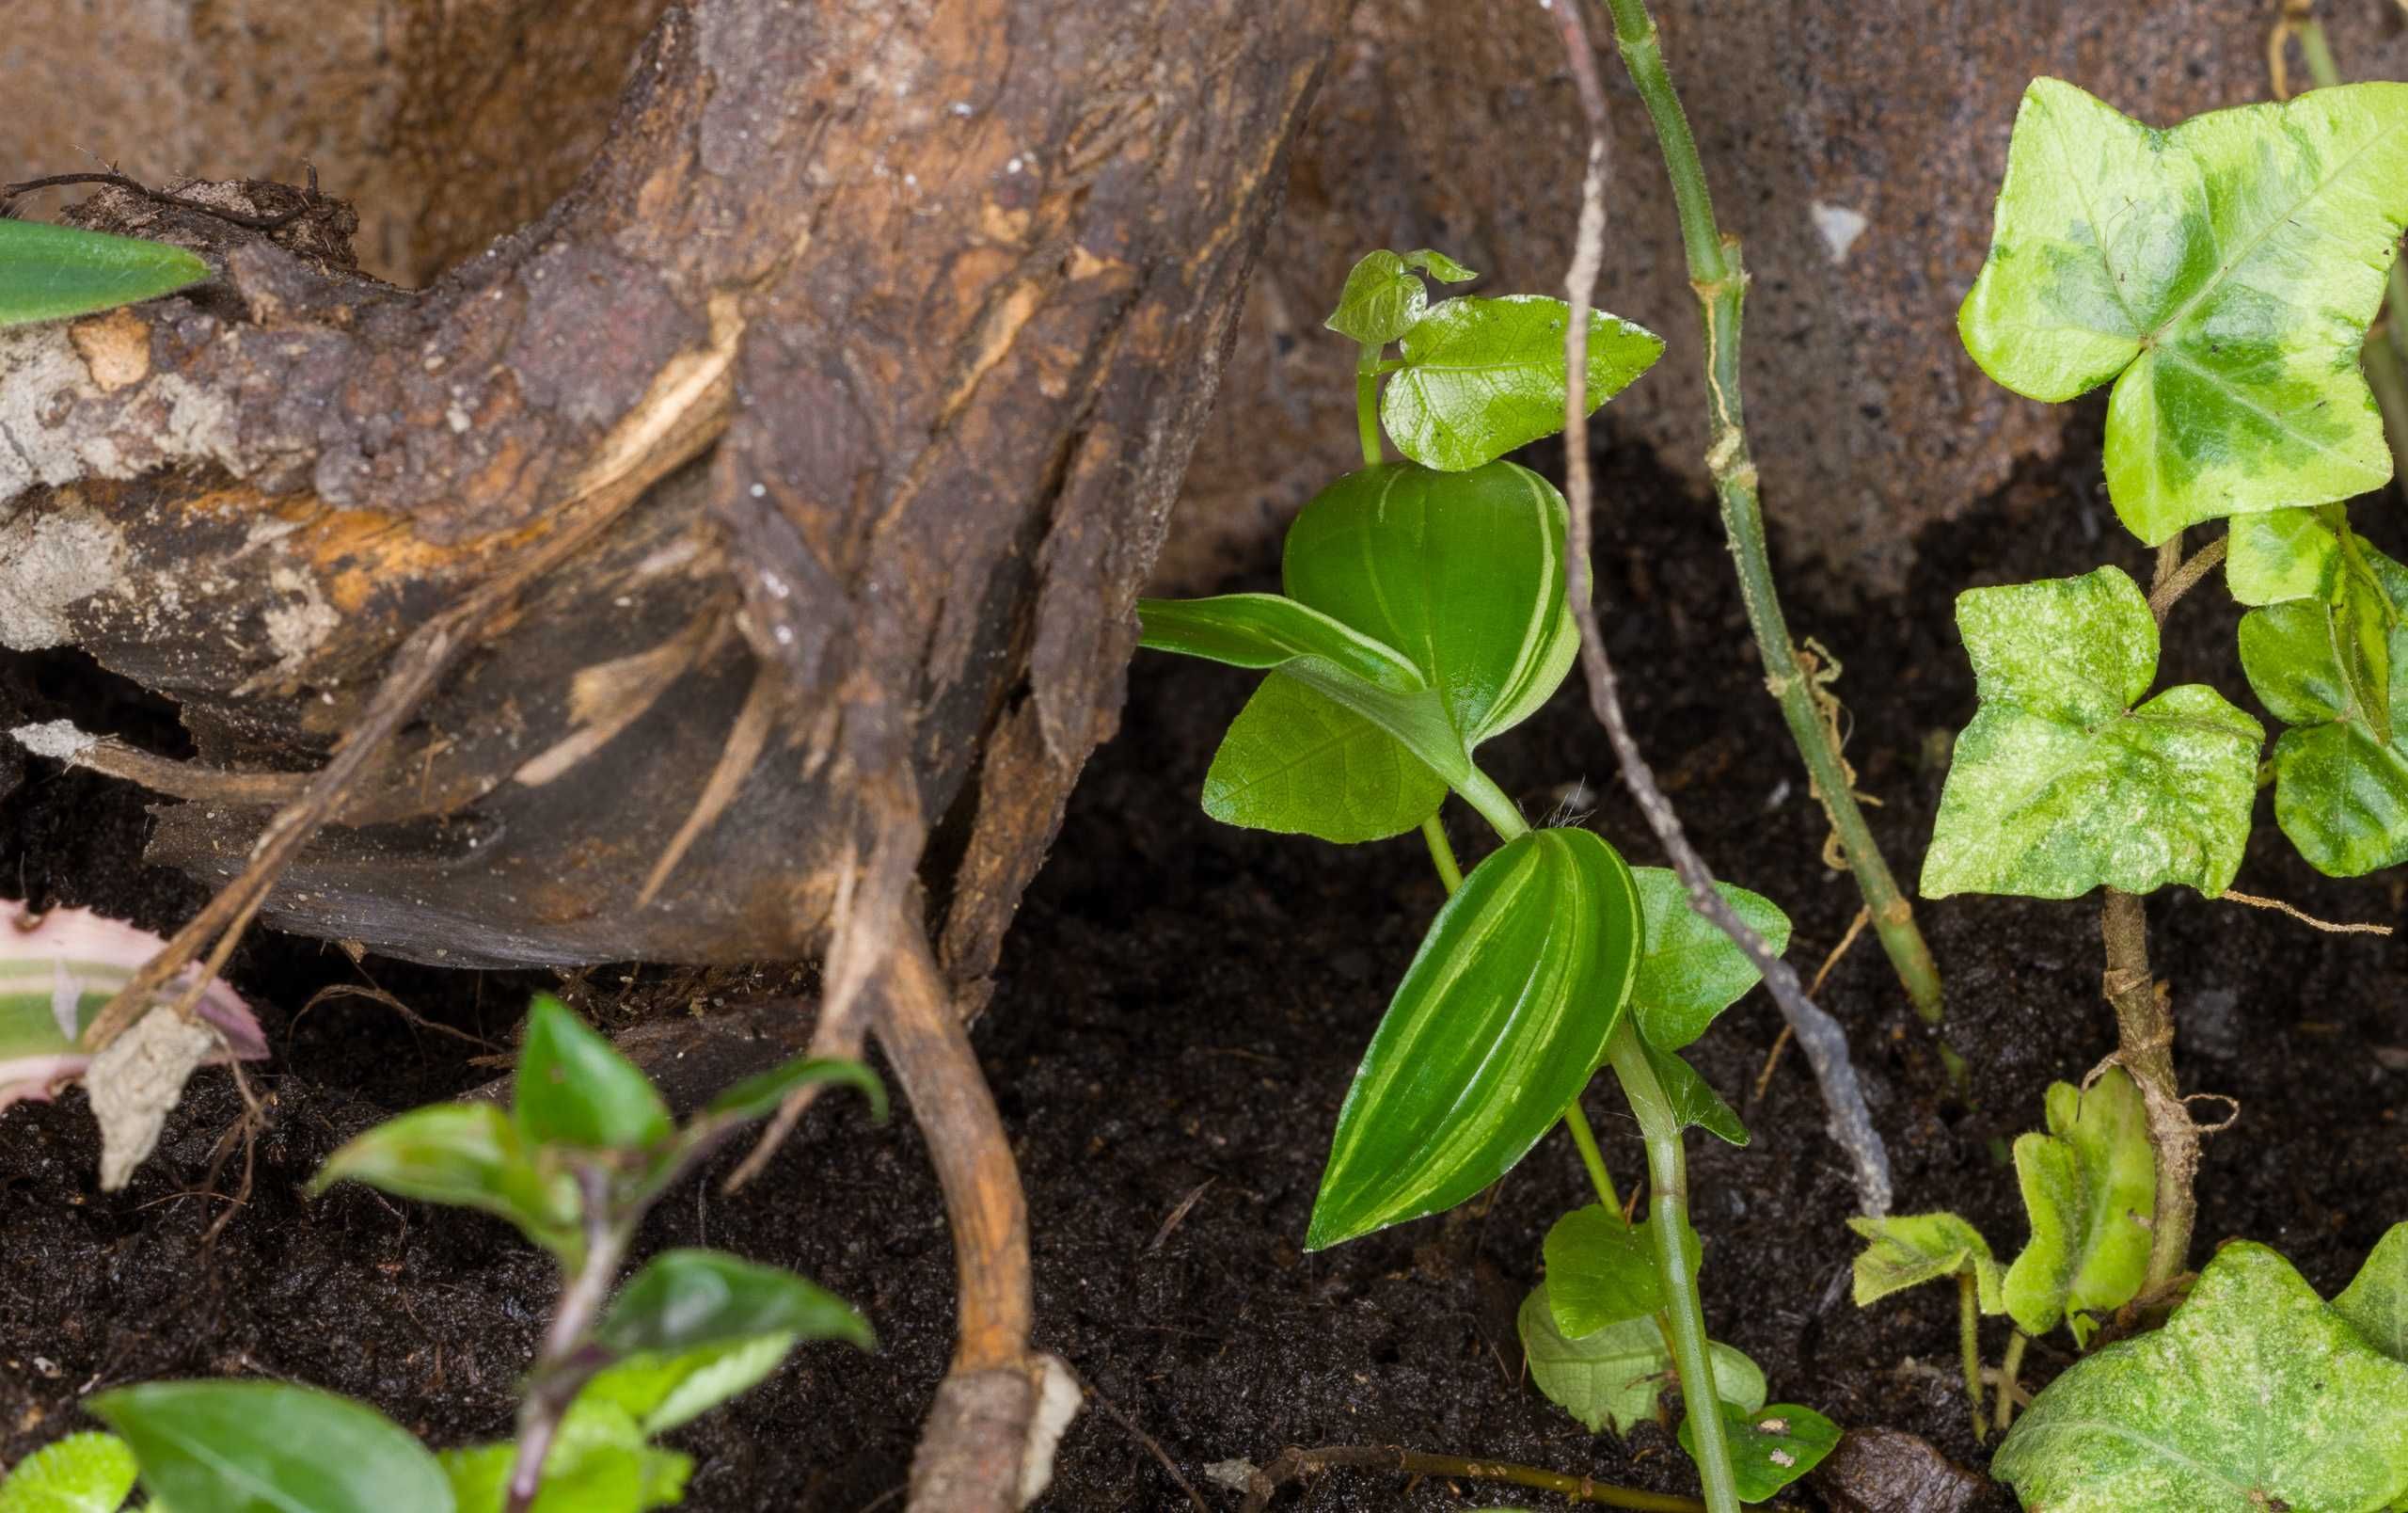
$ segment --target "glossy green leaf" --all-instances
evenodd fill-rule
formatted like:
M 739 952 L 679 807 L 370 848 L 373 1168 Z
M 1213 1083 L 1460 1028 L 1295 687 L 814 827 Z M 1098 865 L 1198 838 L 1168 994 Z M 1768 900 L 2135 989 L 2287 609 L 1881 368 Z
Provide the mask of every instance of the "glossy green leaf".
M 1551 829 L 1529 833 L 1486 856 L 1442 908 L 1390 1003 L 1345 1099 L 1306 1243 L 1313 1250 L 1455 1205 L 1503 1175 L 1553 1125 L 1594 1072 L 1628 996 L 1640 938 L 1638 898 L 1628 868 L 1605 841 L 1586 830 Z
M 850 1305 L 794 1273 L 708 1250 L 682 1249 L 665 1251 L 642 1266 L 613 1300 L 594 1336 L 614 1357 L 644 1353 L 675 1354 L 775 1334 L 813 1340 L 837 1339 L 869 1351 L 876 1345 L 867 1322 Z
M 870 1103 L 873 1120 L 881 1122 L 887 1117 L 887 1096 L 882 1081 L 866 1065 L 849 1059 L 804 1057 L 737 1081 L 712 1099 L 704 1110 L 703 1119 L 739 1122 L 767 1117 L 795 1091 L 808 1085 L 834 1083 L 851 1087 Z
M 2105 1346 L 2052 1381 L 2016 1425 L 1992 1463 L 1993 1474 L 2012 1485 L 2025 1506 L 2058 1513 L 2131 1513 L 2143 1509 L 2180 1509 L 2184 1513 L 2376 1513 L 2408 1490 L 2408 1368 L 2368 1346 L 2273 1250 L 2242 1241 L 2219 1250 L 2166 1328 Z
M 2045 1106 L 2048 1133 L 2023 1134 L 2014 1144 L 2014 1158 L 2032 1233 L 2026 1246 L 2005 1271 L 2002 1295 L 2006 1310 L 2025 1334 L 2043 1335 L 2063 1319 L 2082 1344 L 2097 1328 L 2093 1315 L 2110 1314 L 2136 1297 L 2146 1278 L 2155 1196 L 2155 1167 L 2142 1095 L 2129 1075 L 2118 1067 L 2100 1076 L 2086 1092 L 2062 1081 L 2049 1088 Z
M 1427 292 L 1417 269 L 1442 282 L 1465 282 L 1478 275 L 1443 254 L 1426 248 L 1403 254 L 1383 249 L 1365 255 L 1349 273 L 1336 308 L 1325 321 L 1325 326 L 1362 343 L 1377 346 L 1398 340 L 1420 318 L 1427 308 Z
M 680 1505 L 694 1464 L 689 1456 L 649 1445 L 642 1426 L 621 1408 L 582 1395 L 564 1417 L 546 1461 L 531 1513 L 636 1513 Z M 507 1441 L 444 1452 L 439 1462 L 452 1489 L 458 1513 L 503 1513 L 516 1446 Z
M 1386 432 L 1405 456 L 1424 466 L 1452 471 L 1476 468 L 1561 429 L 1566 400 L 1564 341 L 1569 307 L 1561 301 L 1534 295 L 1496 298 L 1461 296 L 1434 305 L 1402 338 L 1402 367 L 1388 380 L 1380 409 Z M 1604 311 L 1591 312 L 1587 397 L 1593 412 L 1653 365 L 1664 348 L 1660 337 Z
M 1518 1326 L 1532 1380 L 1547 1397 L 1593 1432 L 1625 1433 L 1641 1420 L 1654 1416 L 1664 1393 L 1675 1385 L 1676 1375 L 1660 1329 L 1653 1318 L 1629 1319 L 1576 1339 L 1565 1336 L 1557 1326 L 1546 1284 L 1543 1282 L 1529 1295 L 1518 1313 Z M 1708 1342 L 1718 1394 L 1751 1410 L 1766 1402 L 1766 1384 L 1762 1371 L 1745 1354 L 1719 1342 Z
M 0 218 L 0 326 L 68 318 L 165 295 L 212 277 L 209 265 L 192 252 L 170 245 L 37 222 Z
M 1544 1243 L 1547 1292 L 1559 1330 L 1576 1340 L 1627 1319 L 1651 1317 L 1666 1306 L 1650 1222 L 1627 1223 L 1622 1215 L 1593 1202 L 1564 1215 L 1550 1229 Z M 1685 1235 L 1689 1275 L 1693 1281 L 1703 1257 L 1698 1238 L 1691 1229 Z
M 1767 1501 L 1819 1464 L 1840 1441 L 1841 1429 L 1828 1418 L 1801 1405 L 1786 1403 L 1749 1409 L 1728 1402 L 1718 1405 L 1724 1422 L 1736 1492 L 1741 1502 L 1754 1504 Z M 1694 1458 L 1696 1452 L 1689 1419 L 1685 1415 L 1676 1436 L 1681 1447 Z
M 2350 648 L 2367 624 L 2364 594 L 2355 612 L 2311 598 L 2275 604 L 2245 614 L 2240 628 L 2241 662 L 2254 691 L 2271 712 L 2289 725 L 2274 745 L 2276 822 L 2306 860 L 2330 876 L 2356 876 L 2408 861 L 2408 756 L 2397 740 L 2379 740 L 2365 704 L 2366 658 Z M 2361 543 L 2354 543 L 2387 605 L 2408 604 L 2408 570 Z M 2408 630 L 2395 624 L 2385 635 L 2389 704 L 2408 703 Z
M 2179 882 L 2213 898 L 2227 888 L 2242 856 L 2254 800 L 2262 726 L 2204 685 L 2180 685 L 2140 704 L 2155 677 L 2159 634 L 2142 594 L 2125 573 L 2109 565 L 2083 577 L 1967 591 L 1957 600 L 1957 621 L 1976 675 L 1979 709 L 1956 743 L 1920 883 L 1925 898 L 1972 891 L 2068 899 L 2104 884 L 2137 894 Z
M 2392 1226 L 2382 1237 L 2347 1287 L 2333 1301 L 2332 1306 L 2368 1344 L 2398 1362 L 2408 1362 L 2408 1222 Z
M 136 1481 L 136 1463 L 131 1448 L 116 1436 L 96 1431 L 71 1434 L 30 1454 L 11 1468 L 0 1485 L 0 1513 L 118 1513 L 132 1492 Z
M 671 1355 L 647 1352 L 632 1355 L 595 1375 L 584 1388 L 578 1401 L 609 1402 L 629 1414 L 647 1436 L 663 1434 L 745 1393 L 776 1371 L 800 1339 L 792 1333 L 776 1333 L 739 1339 Z
M 1676 1051 L 1697 1040 L 1722 1011 L 1735 1003 L 1761 979 L 1756 967 L 1730 938 L 1691 906 L 1686 888 L 1670 868 L 1644 867 L 1632 869 L 1641 900 L 1647 940 L 1632 993 L 1632 1010 L 1644 1039 L 1658 1049 Z M 1717 890 L 1738 916 L 1760 935 L 1776 955 L 1786 950 L 1792 930 L 1788 916 L 1767 899 L 1743 888 L 1718 882 Z
M 1444 779 L 1381 727 L 1280 669 L 1267 676 L 1227 731 L 1204 780 L 1204 811 L 1223 823 L 1285 834 L 1304 834 L 1341 845 L 1374 840 L 1412 831 L 1439 811 L 1449 788 Z
M 1407 464 L 1382 464 L 1351 473 L 1319 493 L 1299 515 L 1286 536 L 1282 577 L 1287 596 L 1402 654 L 1439 693 L 1466 750 L 1534 714 L 1560 684 L 1577 655 L 1578 632 L 1567 606 L 1565 551 L 1568 507 L 1548 482 L 1518 465 L 1499 462 L 1455 474 Z
M 578 1197 L 568 1175 L 540 1169 L 521 1131 L 503 1111 L 490 1104 L 464 1102 L 423 1107 L 370 1129 L 334 1152 L 312 1180 L 309 1190 L 313 1196 L 338 1181 L 356 1180 L 397 1196 L 490 1212 L 511 1221 L 538 1245 L 560 1255 L 575 1255 L 580 1247 Z
M 656 1088 L 641 1070 L 557 997 L 539 993 L 531 1006 L 514 1087 L 514 1112 L 527 1137 L 539 1143 L 610 1150 L 639 1150 L 667 1139 L 674 1131 L 670 1111 Z
M 2004 1313 L 2003 1272 L 1985 1238 L 1972 1224 L 1955 1213 L 1943 1211 L 1912 1216 L 1852 1217 L 1846 1222 L 1868 1245 L 1854 1260 L 1854 1302 L 1861 1309 L 1901 1290 L 1971 1272 L 1976 1279 L 1977 1302 L 1983 1314 Z
M 128 1441 L 139 1465 L 142 1488 L 181 1513 L 453 1513 L 453 1496 L 437 1460 L 406 1431 L 369 1406 L 314 1389 L 261 1380 L 154 1382 L 96 1394 L 85 1406 Z
M 1291 598 L 1275 595 L 1243 594 L 1191 600 L 1142 599 L 1139 603 L 1142 645 L 1247 668 L 1280 669 L 1308 687 L 1379 725 L 1450 784 L 1470 775 L 1470 758 L 1439 693 L 1404 654 Z
M 1966 349 L 1995 380 L 2032 398 L 2062 402 L 2113 379 L 2104 461 L 2111 500 L 2126 525 L 2150 545 L 2209 518 L 2345 499 L 2384 485 L 2393 470 L 2379 414 L 2356 361 L 2408 214 L 2408 85 L 2360 84 L 2197 117 L 2167 132 L 2148 129 L 2071 85 L 2043 77 L 2027 89 L 2014 130 L 1989 257 L 1958 314 Z
M 2226 567 L 2227 587 L 2235 600 L 2245 605 L 2263 606 L 2301 598 L 2332 599 L 2338 590 L 2342 565 L 2340 541 L 2313 508 L 2303 507 L 2233 517 L 2230 523 Z
M 1751 1138 L 1736 1113 L 1687 1060 L 1675 1053 L 1657 1048 L 1642 1036 L 1640 1043 L 1666 1096 L 1678 1129 L 1703 1128 L 1734 1147 L 1747 1147 Z

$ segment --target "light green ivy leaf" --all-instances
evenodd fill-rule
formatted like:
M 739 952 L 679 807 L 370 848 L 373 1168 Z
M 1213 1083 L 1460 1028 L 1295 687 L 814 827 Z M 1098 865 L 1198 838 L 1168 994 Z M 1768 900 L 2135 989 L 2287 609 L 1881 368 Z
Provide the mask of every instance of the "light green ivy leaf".
M 1561 429 L 1566 400 L 1564 342 L 1569 307 L 1562 301 L 1533 295 L 1495 298 L 1463 296 L 1434 304 L 1401 339 L 1402 364 L 1382 393 L 1381 415 L 1388 434 L 1404 455 L 1425 466 L 1451 472 L 1476 468 Z M 1587 397 L 1592 409 L 1612 398 L 1656 361 L 1664 348 L 1660 337 L 1602 311 L 1591 312 Z
M 2048 1133 L 2023 1134 L 2014 1144 L 2014 1156 L 2031 1231 L 2029 1242 L 2004 1273 L 2002 1296 L 2006 1310 L 2025 1334 L 2042 1335 L 2063 1320 L 2083 1344 L 2097 1329 L 2093 1315 L 2111 1313 L 2135 1298 L 2146 1278 L 2155 1199 L 2155 1167 L 2142 1095 L 2129 1075 L 2118 1067 L 2101 1075 L 2086 1092 L 2062 1081 L 2049 1087 L 2045 1104 Z
M 1852 1217 L 1846 1221 L 1850 1229 L 1869 1243 L 1854 1262 L 1854 1302 L 1862 1308 L 1901 1290 L 1972 1271 L 1976 1281 L 1977 1300 L 1983 1314 L 2004 1313 L 2003 1271 L 1985 1237 L 1968 1221 L 1953 1212 L 1943 1211 L 1912 1216 Z
M 2060 403 L 2113 379 L 2104 454 L 2110 497 L 2124 524 L 2151 546 L 2206 518 L 2342 500 L 2384 485 L 2393 470 L 2379 414 L 2356 361 L 2408 216 L 2408 85 L 2378 83 L 2316 90 L 2287 103 L 2206 113 L 2170 130 L 2148 129 L 2070 84 L 2041 77 L 2027 88 L 2015 126 L 1989 257 L 1958 313 L 1966 349 L 2002 385 L 2033 398 Z
M 2109 565 L 2082 577 L 1966 591 L 1957 599 L 1957 620 L 1977 680 L 1978 710 L 1956 744 L 1919 885 L 1927 899 L 1972 891 L 2069 899 L 2104 884 L 2139 894 L 2178 882 L 2212 898 L 2229 886 L 2245 846 L 2263 731 L 2258 724 L 2205 685 L 2180 685 L 2140 704 L 2155 677 L 2159 633 L 2143 596 L 2125 572 Z
M 1518 1314 L 1518 1325 L 1532 1379 L 1545 1395 L 1593 1432 L 1625 1433 L 1638 1423 L 1656 1414 L 1661 1395 L 1675 1383 L 1675 1371 L 1660 1330 L 1653 1318 L 1630 1319 L 1579 1338 L 1567 1338 L 1558 1328 L 1544 1282 L 1528 1296 Z M 1708 1342 L 1717 1395 L 1750 1411 L 1764 1406 L 1767 1391 L 1762 1371 L 1744 1353 L 1719 1342 Z
M 1756 967 L 1730 938 L 1691 906 L 1686 887 L 1671 868 L 1645 867 L 1632 869 L 1640 896 L 1647 938 L 1631 1000 L 1640 1029 L 1651 1046 L 1675 1052 L 1697 1040 L 1722 1011 L 1735 1003 L 1761 979 Z M 1761 895 L 1719 882 L 1717 890 L 1738 916 L 1760 935 L 1776 955 L 1787 950 L 1792 921 L 1779 907 Z
M 119 1513 L 135 1488 L 137 1473 L 134 1454 L 124 1441 L 110 1434 L 87 1431 L 67 1436 L 29 1455 L 16 1464 L 0 1484 L 0 1513 Z
M 2349 1285 L 2333 1301 L 2333 1307 L 2360 1335 L 2368 1344 L 2394 1360 L 2408 1363 L 2408 1223 L 2393 1225 L 2379 1241 Z
M 2340 541 L 2313 507 L 2301 507 L 2234 517 L 2230 522 L 2226 566 L 2227 588 L 2237 603 L 2260 607 L 2300 598 L 2332 599 L 2339 588 L 2342 561 Z
M 2180 1509 L 2184 1513 L 2263 1513 L 2285 1506 L 2302 1513 L 2376 1513 L 2408 1491 L 2408 1368 L 2368 1345 L 2276 1252 L 2244 1241 L 2220 1250 L 2166 1328 L 2107 1346 L 2077 1363 L 2043 1390 L 1999 1450 L 1991 1471 L 2013 1487 L 2025 1506 L 2055 1513 L 2131 1513 L 2137 1509 Z

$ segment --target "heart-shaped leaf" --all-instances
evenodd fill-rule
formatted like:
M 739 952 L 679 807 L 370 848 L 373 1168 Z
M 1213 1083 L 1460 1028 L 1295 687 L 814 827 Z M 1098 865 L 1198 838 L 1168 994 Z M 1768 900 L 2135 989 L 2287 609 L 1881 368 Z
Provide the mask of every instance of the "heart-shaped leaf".
M 2314 1513 L 2376 1513 L 2408 1492 L 2408 1368 L 2370 1346 L 2273 1250 L 2242 1241 L 2221 1249 L 2165 1328 L 2105 1346 L 2052 1381 L 2016 1425 L 1992 1463 L 1992 1473 L 2012 1485 L 2025 1506 L 2055 1513 L 2131 1513 L 2137 1509 L 2179 1509 L 2186 1513 L 2262 1513 L 2281 1507 Z
M 2341 545 L 2337 535 L 2314 508 L 2302 507 L 2233 517 L 2228 530 L 2226 565 L 2227 588 L 2235 600 L 2245 605 L 2264 606 L 2305 597 L 2329 601 L 2338 594 L 2342 563 Z
M 209 265 L 183 247 L 44 223 L 0 218 L 0 326 L 67 318 L 161 296 L 211 277 Z
M 1819 1464 L 1840 1441 L 1840 1427 L 1817 1411 L 1791 1402 L 1749 1409 L 1726 1402 L 1718 1405 L 1723 1419 L 1737 1497 L 1746 1504 L 1765 1503 Z M 1690 1421 L 1686 1415 L 1675 1436 L 1682 1448 L 1694 1458 L 1696 1453 Z
M 2344 499 L 2382 486 L 2393 473 L 2380 416 L 2356 361 L 2408 216 L 2408 85 L 2381 83 L 2316 90 L 2289 103 L 2210 112 L 2165 132 L 2145 127 L 2068 83 L 2042 77 L 2029 86 L 2013 131 L 1990 255 L 1958 314 L 1968 352 L 1999 383 L 2035 399 L 2063 402 L 2112 379 L 2104 463 L 2111 499 L 2124 524 L 2151 545 L 2207 518 Z
M 1404 254 L 1384 249 L 1369 253 L 1353 267 L 1343 286 L 1338 306 L 1323 323 L 1329 328 L 1367 345 L 1382 346 L 1400 338 L 1421 317 L 1427 307 L 1427 292 L 1417 269 L 1442 282 L 1467 282 L 1478 275 L 1443 254 L 1426 248 Z
M 2065 1321 L 2081 1344 L 2097 1329 L 2093 1314 L 2109 1314 L 2135 1298 L 2146 1278 L 2155 1202 L 2155 1165 L 2142 1096 L 2130 1076 L 2119 1068 L 2108 1071 L 2085 1091 L 2063 1081 L 2049 1087 L 2045 1106 L 2048 1134 L 2027 1133 L 2015 1141 L 2014 1155 L 2032 1235 L 2004 1275 L 2001 1298 L 2020 1330 L 2036 1337 Z
M 334 1152 L 312 1180 L 309 1190 L 313 1196 L 338 1181 L 356 1180 L 400 1197 L 492 1212 L 516 1225 L 531 1241 L 562 1257 L 581 1254 L 578 1194 L 569 1175 L 540 1168 L 519 1126 L 492 1104 L 465 1102 L 424 1107 L 371 1128 Z
M 2373 675 L 2363 644 L 2391 605 L 2408 604 L 2408 570 L 2359 541 L 2355 544 L 2384 602 L 2370 606 L 2364 592 L 2340 607 L 2314 597 L 2277 603 L 2246 614 L 2240 628 L 2240 658 L 2253 690 L 2272 713 L 2289 725 L 2274 745 L 2276 822 L 2305 859 L 2330 876 L 2356 876 L 2408 861 L 2408 758 L 2396 739 L 2381 739 L 2365 702 L 2365 681 Z M 2384 630 L 2388 705 L 2408 701 L 2408 630 L 2395 623 Z M 2353 572 L 2342 577 L 2345 585 L 2364 581 Z
M 1692 908 L 1686 887 L 1670 868 L 1634 868 L 1647 936 L 1632 994 L 1632 1010 L 1643 1037 L 1656 1048 L 1675 1052 L 1698 1039 L 1720 1012 L 1742 997 L 1761 978 L 1754 964 L 1721 930 Z M 1779 954 L 1786 949 L 1792 929 L 1788 916 L 1769 900 L 1745 889 L 1719 883 L 1715 886 L 1726 903 Z
M 1547 1292 L 1557 1326 L 1566 1337 L 1577 1339 L 1626 1319 L 1651 1318 L 1666 1307 L 1649 1221 L 1628 1223 L 1622 1214 L 1592 1203 L 1565 1214 L 1550 1229 L 1544 1243 Z M 1693 1281 L 1703 1256 L 1693 1229 L 1685 1234 L 1688 1270 Z
M 1470 775 L 1472 764 L 1439 693 L 1404 654 L 1291 598 L 1277 595 L 1244 594 L 1188 600 L 1140 599 L 1141 645 L 1243 667 L 1282 670 L 1307 687 L 1378 725 L 1451 785 Z
M 2395 1224 L 2382 1237 L 2347 1287 L 2333 1301 L 2332 1307 L 2371 1346 L 2396 1361 L 2408 1362 L 2408 1223 Z
M 792 1272 L 751 1263 L 722 1252 L 692 1249 L 666 1250 L 641 1268 L 615 1298 L 595 1331 L 595 1342 L 615 1356 L 681 1353 L 779 1333 L 812 1340 L 838 1339 L 868 1351 L 876 1345 L 868 1325 L 852 1306 Z
M 1558 1329 L 1546 1284 L 1543 1282 L 1526 1298 L 1516 1319 L 1531 1378 L 1545 1395 L 1594 1433 L 1609 1429 L 1619 1435 L 1656 1413 L 1661 1395 L 1675 1384 L 1675 1369 L 1661 1330 L 1653 1318 L 1629 1319 L 1579 1338 L 1567 1337 Z M 1717 1394 L 1748 1409 L 1762 1407 L 1767 1394 L 1763 1372 L 1744 1353 L 1719 1342 L 1708 1342 Z
M 1449 788 L 1444 779 L 1381 727 L 1281 670 L 1274 670 L 1261 684 L 1227 731 L 1204 781 L 1203 808 L 1224 823 L 1286 834 L 1305 834 L 1339 844 L 1376 840 L 1413 830 L 1440 810 Z
M 1530 295 L 1494 298 L 1464 296 L 1436 303 L 1402 338 L 1402 365 L 1382 394 L 1381 416 L 1388 434 L 1405 456 L 1427 467 L 1452 471 L 1476 468 L 1561 429 L 1566 401 L 1564 340 L 1570 307 L 1559 300 Z M 1592 410 L 1618 393 L 1655 362 L 1664 348 L 1660 337 L 1602 311 L 1591 312 L 1587 398 Z
M 1913 1216 L 1853 1217 L 1846 1221 L 1850 1229 L 1869 1243 L 1854 1263 L 1854 1302 L 1863 1308 L 1896 1292 L 1970 1271 L 1976 1279 L 1977 1301 L 1984 1314 L 2004 1313 L 2003 1272 L 1985 1238 L 1972 1224 L 1955 1213 L 1944 1211 Z
M 153 1382 L 97 1394 L 85 1405 L 129 1443 L 140 1467 L 141 1485 L 156 1501 L 188 1513 L 454 1513 L 454 1495 L 437 1460 L 409 1433 L 367 1405 L 307 1387 L 260 1380 Z
M 0 1513 L 119 1513 L 135 1486 L 137 1472 L 134 1455 L 125 1442 L 113 1435 L 89 1431 L 68 1435 L 21 1459 L 0 1482 Z
M 1485 857 L 1440 910 L 1375 1033 L 1345 1100 L 1307 1234 L 1307 1249 L 1316 1250 L 1455 1205 L 1503 1175 L 1553 1125 L 1597 1068 L 1630 991 L 1641 932 L 1637 894 L 1626 865 L 1603 840 L 1586 830 L 1554 829 L 1528 833 Z
M 1957 599 L 1957 621 L 1976 675 L 1979 709 L 1956 744 L 1920 884 L 1928 899 L 1968 891 L 2069 899 L 2102 884 L 2139 894 L 2178 882 L 2212 898 L 2228 886 L 2242 856 L 2255 793 L 2262 726 L 2203 684 L 2172 688 L 2134 709 L 2155 677 L 2159 633 L 2143 596 L 2126 574 L 2110 565 L 2082 577 L 1966 591 Z
M 674 1132 L 671 1113 L 657 1089 L 640 1069 L 557 997 L 539 993 L 531 1003 L 514 1086 L 514 1113 L 529 1139 L 537 1143 L 606 1150 L 640 1150 L 665 1140 Z

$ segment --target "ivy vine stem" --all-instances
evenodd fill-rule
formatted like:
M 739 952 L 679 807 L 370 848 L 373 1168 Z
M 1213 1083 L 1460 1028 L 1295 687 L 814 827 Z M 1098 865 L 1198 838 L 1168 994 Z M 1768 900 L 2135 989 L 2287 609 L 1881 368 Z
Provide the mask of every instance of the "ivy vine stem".
M 1741 312 L 1747 278 L 1737 239 L 1719 233 L 1696 144 L 1663 56 L 1657 30 L 1643 0 L 1608 0 L 1619 52 L 1655 125 L 1675 200 L 1690 277 L 1703 317 L 1711 440 L 1707 456 L 1727 538 L 1766 676 L 1893 964 L 1920 1017 L 1936 1027 L 1943 1021 L 1944 1004 L 1941 979 L 1911 910 L 1869 830 L 1832 730 L 1815 698 L 1815 687 L 1799 663 L 1776 588 L 1766 548 L 1757 473 L 1744 427 L 1740 382 Z

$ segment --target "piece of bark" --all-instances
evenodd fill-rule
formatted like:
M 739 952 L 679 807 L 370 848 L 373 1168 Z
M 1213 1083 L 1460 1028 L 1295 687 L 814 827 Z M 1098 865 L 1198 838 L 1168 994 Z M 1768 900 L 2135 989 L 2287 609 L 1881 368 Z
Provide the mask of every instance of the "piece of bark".
M 1813 1473 L 1812 1484 L 1836 1513 L 1967 1513 L 1978 1505 L 1990 1485 L 1984 1477 L 1956 1465 L 1922 1438 L 1903 1431 L 1877 1427 L 1846 1431 L 1840 1443 Z

